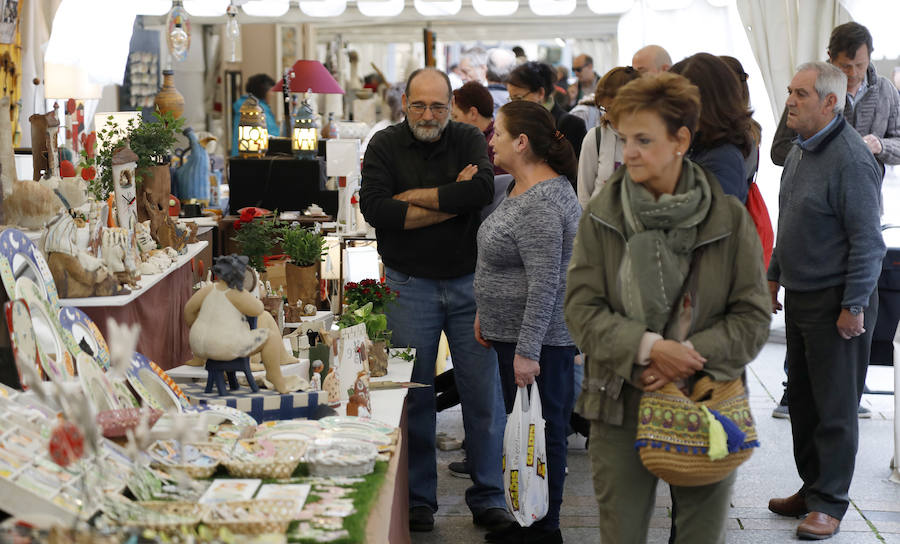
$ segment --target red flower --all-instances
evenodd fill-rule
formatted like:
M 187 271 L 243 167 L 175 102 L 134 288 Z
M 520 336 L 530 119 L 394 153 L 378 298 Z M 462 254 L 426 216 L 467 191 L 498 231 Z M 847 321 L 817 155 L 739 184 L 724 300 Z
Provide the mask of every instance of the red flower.
M 81 169 L 81 177 L 86 181 L 90 181 L 94 179 L 96 175 L 96 169 L 92 166 L 87 166 Z
M 240 215 L 240 221 L 245 222 L 249 222 L 253 220 L 256 216 L 253 208 L 245 208 Z
M 379 299 L 382 298 L 383 298 L 383 296 L 381 292 L 376 292 L 375 294 Z
M 354 282 L 348 282 L 345 286 L 345 290 L 356 289 L 358 286 L 358 284 Z
M 361 292 L 363 295 L 367 295 L 370 294 L 371 290 L 367 288 L 363 288 Z

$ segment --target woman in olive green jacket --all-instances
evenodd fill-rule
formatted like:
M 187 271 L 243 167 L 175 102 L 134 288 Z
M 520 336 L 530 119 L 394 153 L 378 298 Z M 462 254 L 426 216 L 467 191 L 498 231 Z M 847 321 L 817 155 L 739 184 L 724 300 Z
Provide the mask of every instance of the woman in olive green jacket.
M 682 76 L 663 74 L 638 79 L 622 88 L 610 113 L 625 142 L 624 165 L 589 204 L 581 219 L 568 271 L 565 315 L 570 332 L 587 357 L 584 381 L 576 411 L 591 421 L 590 448 L 596 497 L 600 508 L 602 542 L 629 543 L 644 542 L 655 501 L 657 479 L 644 468 L 634 447 L 638 406 L 642 391 L 658 390 L 671 381 L 681 385 L 699 371 L 721 381 L 741 377 L 745 366 L 757 355 L 768 335 L 771 308 L 762 264 L 760 243 L 752 221 L 739 201 L 724 194 L 713 175 L 685 158 L 699 114 L 699 92 Z M 678 505 L 675 518 L 676 542 L 724 542 L 724 524 L 735 473 L 722 481 L 708 486 L 671 488 Z

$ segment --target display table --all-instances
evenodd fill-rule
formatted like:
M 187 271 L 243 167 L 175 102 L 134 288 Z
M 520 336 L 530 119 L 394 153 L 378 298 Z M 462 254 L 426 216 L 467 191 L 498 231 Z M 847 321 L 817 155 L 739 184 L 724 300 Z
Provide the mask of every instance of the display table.
M 192 259 L 208 246 L 206 241 L 187 245 L 187 252 L 179 257 L 175 263 L 161 274 L 143 276 L 139 283 L 141 287 L 126 295 L 103 297 L 73 298 L 60 299 L 61 305 L 78 307 L 94 321 L 104 336 L 108 337 L 107 319 L 111 318 L 120 323 L 140 324 L 141 330 L 136 349 L 165 370 L 181 364 L 191 358 L 188 328 L 184 321 L 183 308 L 192 294 L 193 274 Z

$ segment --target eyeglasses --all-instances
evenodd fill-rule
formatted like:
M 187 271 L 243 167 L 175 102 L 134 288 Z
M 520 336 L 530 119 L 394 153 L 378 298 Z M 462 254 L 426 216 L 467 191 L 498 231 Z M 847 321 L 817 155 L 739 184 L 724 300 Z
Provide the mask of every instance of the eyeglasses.
M 585 67 L 586 66 L 575 67 L 573 66 L 572 70 L 577 73 L 580 73 Z
M 434 104 L 428 105 L 421 103 L 413 103 L 408 106 L 410 111 L 418 115 L 423 115 L 426 109 L 430 109 L 433 115 L 438 116 L 445 115 L 450 109 L 449 105 L 445 104 Z
M 519 101 L 528 99 L 526 98 L 530 93 L 524 93 L 526 94 L 518 95 L 514 95 L 510 94 L 509 97 L 510 101 Z

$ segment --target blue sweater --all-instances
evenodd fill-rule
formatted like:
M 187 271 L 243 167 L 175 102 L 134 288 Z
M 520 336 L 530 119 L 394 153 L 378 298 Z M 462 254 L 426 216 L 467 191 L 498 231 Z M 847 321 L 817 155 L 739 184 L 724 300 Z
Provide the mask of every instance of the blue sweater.
M 738 147 L 732 144 L 724 144 L 719 146 L 708 149 L 695 148 L 690 151 L 688 158 L 712 172 L 722 188 L 725 194 L 735 196 L 745 205 L 749 189 L 748 178 L 746 172 L 746 160 Z
M 768 271 L 768 280 L 778 282 L 787 289 L 806 292 L 845 285 L 841 307 L 858 306 L 865 308 L 877 282 L 886 250 L 880 229 L 881 170 L 858 133 L 841 116 L 837 122 L 830 125 L 801 145 L 796 140 L 786 159 L 781 181 L 777 240 Z

